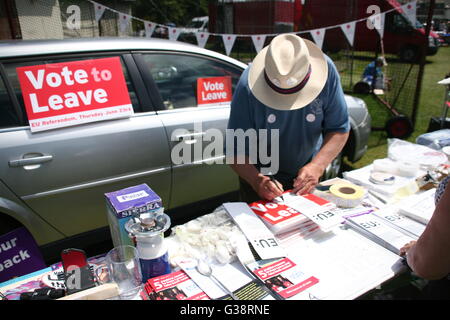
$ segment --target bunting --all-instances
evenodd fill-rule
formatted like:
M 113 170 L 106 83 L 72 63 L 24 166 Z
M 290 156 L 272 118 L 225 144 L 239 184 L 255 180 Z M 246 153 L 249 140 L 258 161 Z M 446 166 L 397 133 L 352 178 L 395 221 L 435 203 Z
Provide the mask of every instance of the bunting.
M 266 39 L 266 35 L 253 35 L 251 36 L 256 52 L 259 53 L 259 52 L 263 47 Z

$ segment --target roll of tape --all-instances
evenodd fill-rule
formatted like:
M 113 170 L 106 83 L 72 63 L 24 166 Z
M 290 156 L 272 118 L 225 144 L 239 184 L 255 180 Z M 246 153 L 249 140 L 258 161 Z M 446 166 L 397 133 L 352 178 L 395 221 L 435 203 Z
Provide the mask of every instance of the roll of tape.
M 370 176 L 369 181 L 375 184 L 386 185 L 391 185 L 395 183 L 395 176 L 394 176 L 391 174 L 383 172 L 372 172 Z
M 358 206 L 362 201 L 365 195 L 365 190 L 361 187 L 351 184 L 335 184 L 330 187 L 330 192 L 332 196 L 331 201 L 339 207 L 352 208 Z

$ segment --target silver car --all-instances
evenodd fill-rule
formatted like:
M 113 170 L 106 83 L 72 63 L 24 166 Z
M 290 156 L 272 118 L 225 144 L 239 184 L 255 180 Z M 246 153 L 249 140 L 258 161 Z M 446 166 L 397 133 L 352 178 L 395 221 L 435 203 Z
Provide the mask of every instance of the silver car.
M 220 104 L 198 107 L 196 97 L 196 78 L 230 76 L 233 88 L 237 83 L 241 73 L 247 65 L 229 57 L 186 43 L 157 39 L 78 39 L 67 40 L 0 42 L 0 234 L 21 225 L 26 227 L 45 250 L 62 240 L 77 240 L 77 247 L 82 247 L 82 239 L 87 243 L 96 241 L 103 235 L 108 235 L 104 193 L 143 183 L 147 183 L 163 200 L 163 204 L 175 223 L 188 219 L 233 198 L 239 186 L 237 177 L 227 165 L 208 165 L 209 161 L 223 158 L 223 154 L 216 154 L 210 159 L 195 154 L 190 164 L 174 164 L 171 160 L 171 151 L 178 143 L 188 143 L 195 147 L 203 148 L 209 143 L 201 138 L 208 129 L 215 128 L 225 132 L 229 115 L 229 105 Z M 34 133 L 30 130 L 16 68 L 24 66 L 41 65 L 59 62 L 90 60 L 104 57 L 119 57 L 134 112 L 130 118 L 102 121 Z M 351 136 L 342 156 L 346 156 L 352 161 L 356 161 L 364 154 L 370 130 L 370 117 L 363 100 L 347 96 L 352 131 Z M 342 157 L 338 157 L 328 171 L 328 178 L 339 172 Z M 186 134 L 173 137 L 172 133 L 179 128 L 187 129 Z M 195 127 L 195 123 L 202 123 L 202 128 Z

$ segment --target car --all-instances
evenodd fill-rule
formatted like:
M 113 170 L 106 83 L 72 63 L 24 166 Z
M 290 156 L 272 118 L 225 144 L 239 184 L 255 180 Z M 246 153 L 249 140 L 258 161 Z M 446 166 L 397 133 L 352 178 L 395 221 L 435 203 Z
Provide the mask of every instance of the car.
M 228 165 L 208 164 L 211 159 L 224 159 L 223 152 L 206 158 L 194 153 L 191 163 L 174 164 L 171 158 L 171 150 L 181 143 L 189 143 L 195 148 L 205 148 L 209 141 L 199 138 L 209 129 L 225 131 L 230 111 L 229 104 L 197 105 L 196 86 L 198 78 L 229 77 L 233 89 L 247 65 L 230 57 L 189 44 L 161 39 L 118 38 L 88 39 L 9 41 L 0 44 L 0 235 L 19 226 L 24 226 L 29 230 L 47 258 L 58 247 L 67 247 L 75 241 L 79 248 L 109 236 L 104 194 L 113 191 L 143 183 L 147 184 L 160 196 L 173 224 L 181 223 L 218 206 L 225 201 L 235 200 L 239 184 L 237 177 Z M 134 113 L 131 117 L 86 123 L 40 132 L 33 132 L 26 112 L 17 68 L 47 65 L 57 63 L 79 62 L 88 65 L 98 58 L 118 58 Z M 345 149 L 327 170 L 328 177 L 335 176 L 340 171 L 343 156 L 354 162 L 365 154 L 370 131 L 370 116 L 363 100 L 346 95 L 352 132 Z M 184 138 L 175 135 L 180 129 L 185 130 Z M 203 128 L 195 127 L 200 122 Z

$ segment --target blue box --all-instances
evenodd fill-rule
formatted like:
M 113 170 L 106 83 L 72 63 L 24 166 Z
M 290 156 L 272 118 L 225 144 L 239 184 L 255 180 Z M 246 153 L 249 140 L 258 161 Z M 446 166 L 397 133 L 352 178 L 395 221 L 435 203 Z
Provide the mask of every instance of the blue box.
M 125 225 L 132 216 L 137 213 L 154 212 L 162 208 L 162 202 L 160 197 L 146 184 L 139 185 L 112 192 L 105 194 L 106 200 L 108 219 L 113 243 L 115 247 L 122 245 L 135 245 L 125 229 Z

